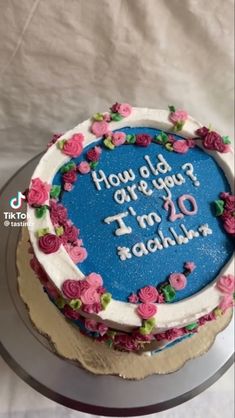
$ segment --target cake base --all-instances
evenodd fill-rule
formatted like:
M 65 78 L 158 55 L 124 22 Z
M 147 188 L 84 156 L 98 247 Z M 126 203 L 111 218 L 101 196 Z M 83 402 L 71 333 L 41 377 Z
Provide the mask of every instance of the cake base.
M 27 306 L 31 320 L 39 332 L 47 337 L 51 343 L 51 349 L 64 358 L 75 361 L 86 369 L 95 374 L 110 375 L 116 375 L 128 379 L 134 379 L 139 380 L 153 374 L 166 374 L 171 373 L 179 369 L 189 360 L 197 357 L 207 352 L 213 343 L 217 334 L 223 330 L 228 324 L 232 317 L 232 309 L 228 310 L 223 316 L 214 321 L 209 322 L 200 329 L 198 333 L 192 336 L 191 338 L 164 350 L 153 356 L 141 355 L 116 351 L 81 334 L 76 326 L 68 322 L 65 318 L 49 300 L 42 288 L 41 284 L 29 266 L 30 255 L 28 251 L 29 246 L 28 241 L 28 232 L 23 228 L 22 237 L 17 248 L 17 264 L 19 273 L 18 280 L 20 295 Z

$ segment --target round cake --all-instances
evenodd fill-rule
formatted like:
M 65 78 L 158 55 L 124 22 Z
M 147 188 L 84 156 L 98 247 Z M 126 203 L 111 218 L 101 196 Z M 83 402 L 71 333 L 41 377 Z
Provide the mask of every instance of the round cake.
M 233 305 L 234 285 L 234 262 L 235 210 L 233 155 L 229 138 L 219 134 L 211 128 L 203 126 L 185 112 L 169 105 L 169 110 L 135 108 L 126 103 L 116 103 L 106 112 L 97 114 L 64 134 L 54 136 L 33 174 L 26 196 L 30 221 L 29 230 L 32 252 L 31 266 L 39 278 L 50 299 L 67 319 L 77 325 L 83 333 L 116 349 L 130 351 L 155 353 L 194 334 L 208 321 L 215 320 Z

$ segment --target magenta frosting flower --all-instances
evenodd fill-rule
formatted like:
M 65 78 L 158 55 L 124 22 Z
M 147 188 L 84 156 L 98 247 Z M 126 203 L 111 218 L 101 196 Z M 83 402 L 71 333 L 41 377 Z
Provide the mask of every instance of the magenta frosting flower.
M 222 310 L 223 314 L 228 308 L 233 307 L 234 303 L 232 295 L 228 294 L 224 295 L 220 302 L 219 306 L 218 307 Z
M 137 348 L 137 343 L 133 337 L 132 335 L 124 334 L 117 334 L 115 337 L 115 345 L 127 351 L 135 351 Z
M 64 281 L 62 285 L 62 291 L 66 298 L 71 299 L 76 299 L 80 298 L 81 292 L 80 286 L 79 284 L 79 280 L 76 280 L 68 279 Z
M 66 191 L 70 192 L 73 188 L 74 186 L 71 184 L 73 183 L 65 182 L 63 186 L 63 189 Z
M 185 140 L 176 140 L 178 141 L 174 141 L 173 145 L 173 149 L 175 152 L 183 154 L 188 152 L 189 148 L 189 145 L 187 141 Z
M 66 244 L 65 247 L 66 250 L 71 258 L 75 264 L 83 262 L 87 257 L 87 252 L 85 248 L 80 246 L 74 246 L 70 244 Z
M 77 175 L 75 170 L 73 169 L 63 174 L 63 180 L 66 184 L 66 182 L 70 183 L 74 183 L 77 179 Z
M 102 306 L 100 302 L 99 302 L 92 304 L 88 305 L 84 305 L 83 307 L 83 311 L 90 314 L 94 313 L 96 314 L 98 313 L 103 309 Z
M 139 296 L 140 301 L 146 303 L 156 302 L 157 300 L 159 295 L 157 289 L 153 286 L 146 286 L 140 290 L 138 294 Z
M 86 277 L 86 281 L 93 287 L 97 289 L 98 288 L 103 286 L 103 281 L 102 276 L 96 273 L 91 273 Z
M 103 323 L 98 323 L 98 328 L 97 330 L 101 336 L 103 336 L 107 333 L 108 329 L 108 327 Z
M 44 204 L 49 197 L 50 186 L 48 183 L 44 182 L 39 178 L 33 178 L 31 182 L 31 186 L 27 194 L 27 201 L 29 205 L 40 205 Z
M 217 282 L 217 287 L 222 293 L 226 293 L 231 294 L 235 291 L 235 276 L 229 274 L 220 277 Z
M 140 317 L 144 319 L 148 319 L 154 316 L 157 312 L 157 306 L 152 303 L 140 303 L 137 308 L 137 312 Z
M 126 134 L 123 132 L 114 132 L 112 135 L 112 142 L 115 146 L 119 146 L 124 144 L 126 139 Z
M 185 262 L 184 265 L 185 269 L 187 269 L 191 274 L 196 268 L 196 264 L 193 262 L 187 261 L 189 262 Z
M 87 329 L 92 332 L 96 332 L 98 329 L 98 325 L 97 321 L 96 321 L 92 319 L 85 319 L 85 323 L 84 324 L 86 329 Z
M 178 110 L 174 112 L 172 112 L 170 113 L 169 118 L 171 122 L 175 124 L 179 122 L 185 122 L 188 118 L 188 113 L 186 111 L 182 110 Z
M 218 133 L 213 131 L 209 131 L 203 138 L 203 145 L 206 149 L 213 150 L 223 153 L 229 151 L 229 146 L 228 148 L 227 144 L 224 144 L 223 139 Z
M 208 128 L 204 126 L 205 127 L 200 128 L 195 131 L 195 134 L 201 138 L 205 138 L 208 133 L 209 133 L 209 129 Z
M 80 314 L 76 310 L 72 309 L 69 305 L 66 304 L 63 309 L 62 311 L 65 316 L 70 319 L 74 320 L 78 320 L 80 318 Z
M 86 161 L 82 161 L 82 163 L 81 161 L 77 167 L 78 171 L 82 174 L 86 174 L 90 172 L 91 170 L 89 163 Z
M 90 287 L 82 293 L 81 298 L 82 302 L 86 305 L 92 305 L 100 302 L 100 296 L 97 292 L 96 288 L 92 286 L 93 287 Z
M 120 103 L 117 102 L 113 104 L 110 109 L 113 113 L 117 113 L 119 111 Z
M 220 194 L 220 196 L 225 202 L 225 209 L 229 212 L 235 212 L 235 195 L 230 194 L 225 192 L 224 192 Z
M 109 123 L 104 120 L 100 121 L 94 121 L 91 126 L 91 132 L 97 137 L 101 137 L 109 131 Z
M 55 133 L 51 138 L 47 146 L 48 148 L 52 146 L 57 140 L 58 139 L 64 134 L 62 133 Z
M 133 293 L 128 297 L 129 302 L 135 304 L 139 302 L 139 296 L 138 298 L 137 294 Z
M 165 338 L 170 341 L 173 340 L 174 340 L 184 335 L 185 333 L 185 331 L 181 328 L 173 328 L 168 330 L 167 330 L 165 334 Z
M 50 203 L 50 214 L 53 225 L 58 223 L 63 224 L 67 221 L 68 213 L 67 215 L 67 210 L 60 202 L 60 204 L 55 202 L 51 200 Z
M 132 106 L 127 103 L 122 103 L 119 105 L 118 112 L 119 114 L 124 117 L 128 117 L 131 114 L 132 110 Z
M 75 134 L 69 139 L 64 143 L 63 149 L 63 153 L 74 158 L 79 156 L 82 153 L 83 149 L 83 144 L 84 138 L 83 134 L 79 133 Z
M 144 147 L 147 147 L 151 142 L 152 141 L 152 137 L 150 135 L 146 134 L 137 134 L 136 137 L 136 145 Z
M 61 244 L 61 242 L 58 236 L 54 234 L 48 233 L 39 238 L 38 243 L 40 250 L 46 254 L 50 254 L 58 251 Z
M 228 216 L 228 217 L 224 219 L 224 221 L 223 225 L 225 230 L 228 234 L 235 235 L 235 217 L 233 216 Z
M 185 288 L 187 284 L 187 279 L 184 274 L 180 273 L 172 273 L 169 278 L 170 285 L 176 290 L 181 290 Z
M 75 225 L 71 225 L 65 224 L 64 227 L 64 232 L 63 236 L 65 237 L 67 241 L 71 242 L 75 242 L 76 241 L 78 237 L 79 231 Z
M 92 162 L 95 162 L 99 160 L 102 152 L 102 150 L 99 146 L 95 146 L 95 147 L 89 150 L 86 155 L 87 159 Z

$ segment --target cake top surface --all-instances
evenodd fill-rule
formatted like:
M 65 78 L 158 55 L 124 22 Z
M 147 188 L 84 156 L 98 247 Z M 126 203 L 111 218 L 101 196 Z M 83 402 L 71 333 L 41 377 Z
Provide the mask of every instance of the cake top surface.
M 138 325 L 144 317 L 156 317 L 160 327 L 176 325 L 183 321 L 188 321 L 208 312 L 219 304 L 220 294 L 216 286 L 216 280 L 220 274 L 233 274 L 233 259 L 234 213 L 231 208 L 234 204 L 231 188 L 233 184 L 233 157 L 228 138 L 202 126 L 184 111 L 177 111 L 171 106 L 170 111 L 134 108 L 127 104 L 115 104 L 108 113 L 98 114 L 58 138 L 41 160 L 33 175 L 28 195 L 28 209 L 33 225 L 30 229 L 30 237 L 37 257 L 51 279 L 62 292 L 70 294 L 73 284 L 94 272 L 104 308 L 99 309 L 97 290 L 87 298 L 81 296 L 80 302 L 92 314 L 91 300 L 95 299 L 97 311 L 101 318 L 134 326 Z M 137 307 L 135 302 L 144 302 Z

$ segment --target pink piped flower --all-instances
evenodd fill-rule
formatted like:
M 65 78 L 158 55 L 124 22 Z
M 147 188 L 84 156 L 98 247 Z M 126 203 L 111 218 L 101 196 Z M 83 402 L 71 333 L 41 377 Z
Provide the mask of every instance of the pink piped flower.
M 137 312 L 140 317 L 144 319 L 148 319 L 154 316 L 157 312 L 157 306 L 152 303 L 140 303 L 137 308 Z
M 97 330 L 101 336 L 103 336 L 107 333 L 108 329 L 108 328 L 104 323 L 100 323 L 98 324 L 98 328 Z
M 45 203 L 49 197 L 50 186 L 47 182 L 43 182 L 40 178 L 33 178 L 31 182 L 31 186 L 27 194 L 27 201 L 29 205 L 41 205 Z
M 228 294 L 224 296 L 223 297 L 220 302 L 220 303 L 218 307 L 222 310 L 223 314 L 228 308 L 233 307 L 234 303 L 232 295 Z
M 72 190 L 73 190 L 74 185 L 73 187 L 72 183 L 66 182 L 65 184 L 64 182 L 63 188 L 64 190 L 70 192 Z
M 97 162 L 100 158 L 102 151 L 102 150 L 99 146 L 95 146 L 95 147 L 89 150 L 86 155 L 87 159 L 92 162 Z
M 86 278 L 86 280 L 90 285 L 96 289 L 103 286 L 103 281 L 102 276 L 96 273 L 90 273 Z
M 104 113 L 103 116 L 103 120 L 109 123 L 111 121 L 111 117 L 109 113 Z
M 121 104 L 117 102 L 113 104 L 110 109 L 113 113 L 118 113 L 119 111 L 120 105 Z
M 145 147 L 149 146 L 152 140 L 152 137 L 150 135 L 146 134 L 137 134 L 136 137 L 136 145 L 143 147 Z
M 167 330 L 165 334 L 165 338 L 169 341 L 175 340 L 176 339 L 184 335 L 185 333 L 185 331 L 181 328 L 173 328 L 168 330 Z
M 104 120 L 100 121 L 94 121 L 91 126 L 91 132 L 97 137 L 101 137 L 106 134 L 109 130 L 109 123 Z
M 82 153 L 83 149 L 83 144 L 84 138 L 83 134 L 79 133 L 78 133 L 76 134 L 75 134 L 69 139 L 64 143 L 63 149 L 63 153 L 71 157 L 75 158 L 79 156 Z
M 79 315 L 78 311 L 74 310 L 68 305 L 66 304 L 62 310 L 62 312 L 68 319 L 77 320 L 80 318 L 80 313 Z
M 124 144 L 126 140 L 126 134 L 123 132 L 114 132 L 112 135 L 112 143 L 116 146 L 120 146 Z
M 217 284 L 217 288 L 223 293 L 225 293 L 232 294 L 235 290 L 235 276 L 229 274 L 227 275 L 221 276 L 218 280 L 216 286 Z
M 139 302 L 139 296 L 138 298 L 137 294 L 133 293 L 128 297 L 129 302 L 135 304 Z
M 173 149 L 175 152 L 183 154 L 188 152 L 189 148 L 189 145 L 187 141 L 185 140 L 176 140 L 178 141 L 174 141 L 173 145 Z
M 97 321 L 96 321 L 92 319 L 85 319 L 85 323 L 84 324 L 86 329 L 92 332 L 96 332 L 98 329 L 98 325 Z
M 77 167 L 77 170 L 82 174 L 86 174 L 90 172 L 91 170 L 89 163 L 86 161 L 82 161 L 82 163 L 81 161 Z
M 72 183 L 76 182 L 77 178 L 77 175 L 75 170 L 73 169 L 74 170 L 69 170 L 69 171 L 63 174 L 63 179 L 64 183 Z
M 233 216 L 228 216 L 225 220 L 224 218 L 224 222 L 223 224 L 225 231 L 229 234 L 233 236 L 235 235 L 235 217 Z
M 80 284 L 79 280 L 68 279 L 64 281 L 62 285 L 62 291 L 66 298 L 71 299 L 75 299 L 80 298 L 81 293 Z
M 192 262 L 188 261 L 190 262 L 185 262 L 184 265 L 185 269 L 188 270 L 191 274 L 196 268 L 196 264 L 193 262 Z
M 72 260 L 75 264 L 83 262 L 87 257 L 87 252 L 85 248 L 83 247 L 78 246 L 74 246 L 70 244 L 66 244 L 65 247 L 65 248 L 69 255 Z
M 172 123 L 177 124 L 175 123 L 180 123 L 185 122 L 188 118 L 188 113 L 186 111 L 182 110 L 178 110 L 174 112 L 172 112 L 170 113 L 169 118 Z
M 52 146 L 63 134 L 64 133 L 54 133 L 47 146 L 48 148 Z
M 97 292 L 95 287 L 90 287 L 82 293 L 81 298 L 82 302 L 86 305 L 92 305 L 100 302 L 100 296 Z
M 165 299 L 163 294 L 161 293 L 159 293 L 157 303 L 162 304 L 160 303 L 165 303 Z
M 181 290 L 185 288 L 187 284 L 187 279 L 185 275 L 181 273 L 172 273 L 169 278 L 170 285 L 176 290 Z
M 225 202 L 225 209 L 229 212 L 235 212 L 235 195 L 234 195 L 227 193 L 223 192 L 225 193 L 221 193 L 220 196 Z
M 153 286 L 147 286 L 143 288 L 139 291 L 139 298 L 141 302 L 145 303 L 149 303 L 153 302 L 153 303 L 157 301 L 159 295 L 157 289 Z
M 119 114 L 124 117 L 128 117 L 131 113 L 132 112 L 132 108 L 131 105 L 130 105 L 126 103 L 122 103 L 119 105 L 118 112 Z

